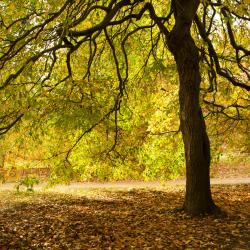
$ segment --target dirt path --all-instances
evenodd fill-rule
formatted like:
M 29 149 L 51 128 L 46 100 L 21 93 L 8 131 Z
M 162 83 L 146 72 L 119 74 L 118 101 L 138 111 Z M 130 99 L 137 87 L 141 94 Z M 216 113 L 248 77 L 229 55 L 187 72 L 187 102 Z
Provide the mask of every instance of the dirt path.
M 130 181 L 108 182 L 88 182 L 76 183 L 72 183 L 69 185 L 58 185 L 52 189 L 64 189 L 93 188 L 116 188 L 120 189 L 141 188 L 158 188 L 166 186 L 168 186 L 185 185 L 185 181 L 184 179 L 182 180 L 175 180 L 165 181 L 159 182 L 161 181 Z M 244 177 L 233 177 L 231 178 L 212 178 L 211 180 L 211 184 L 214 185 L 229 185 L 246 184 L 250 184 L 250 177 L 242 178 Z M 0 189 L 10 189 L 14 188 L 15 184 L 16 183 L 6 183 L 1 185 L 0 184 Z M 45 184 L 40 184 L 34 189 L 38 189 L 43 188 L 47 185 Z
M 183 179 L 184 180 L 180 180 L 162 181 L 163 182 L 157 181 L 131 181 L 111 182 L 103 183 L 93 182 L 77 183 L 73 183 L 68 187 L 74 188 L 144 188 L 148 187 L 155 188 L 165 186 L 185 185 L 185 180 Z M 221 185 L 246 184 L 250 184 L 250 178 L 242 178 L 236 177 L 238 178 L 224 178 L 226 179 L 215 178 L 211 179 L 211 184 L 214 185 Z M 67 187 L 66 185 L 59 185 L 59 187 Z
M 138 188 L 153 187 L 151 188 L 158 187 L 176 185 L 185 185 L 185 180 L 183 179 L 184 180 L 179 180 L 161 181 L 163 182 L 157 181 L 130 181 L 110 182 L 103 183 L 95 182 L 76 183 L 72 183 L 69 187 L 76 188 L 128 188 Z M 221 185 L 246 184 L 250 184 L 250 178 L 242 178 L 238 177 L 236 178 L 227 178 L 223 179 L 219 178 L 212 178 L 211 180 L 211 184 L 214 185 Z M 58 185 L 61 187 L 67 186 L 65 185 Z

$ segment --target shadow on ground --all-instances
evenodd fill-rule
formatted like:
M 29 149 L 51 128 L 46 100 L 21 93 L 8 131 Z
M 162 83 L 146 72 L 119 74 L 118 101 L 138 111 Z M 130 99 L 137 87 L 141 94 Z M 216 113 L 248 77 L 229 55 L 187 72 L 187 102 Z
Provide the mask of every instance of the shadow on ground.
M 250 249 L 249 227 L 250 221 L 249 209 L 250 203 L 250 185 L 240 185 L 236 186 L 217 186 L 212 189 L 217 204 L 225 209 L 229 214 L 226 218 L 218 218 L 211 216 L 203 218 L 192 218 L 181 212 L 174 213 L 173 209 L 181 206 L 184 194 L 182 190 L 171 191 L 165 190 L 160 191 L 143 189 L 128 191 L 97 191 L 90 195 L 78 196 L 47 193 L 39 193 L 27 196 L 23 194 L 17 196 L 11 192 L 5 193 L 5 199 L 11 196 L 10 202 L 2 202 L 0 218 L 0 249 L 188 249 L 216 249 Z

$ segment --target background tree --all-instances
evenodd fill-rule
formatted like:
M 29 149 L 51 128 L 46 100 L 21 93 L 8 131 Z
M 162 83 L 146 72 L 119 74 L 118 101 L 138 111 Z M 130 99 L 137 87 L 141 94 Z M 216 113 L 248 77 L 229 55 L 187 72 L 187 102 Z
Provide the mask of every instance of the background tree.
M 154 61 L 163 67 L 170 56 L 166 49 L 172 53 L 177 66 L 179 78 L 180 128 L 183 138 L 185 151 L 187 183 L 184 210 L 191 214 L 210 213 L 219 211 L 211 198 L 209 175 L 210 159 L 210 146 L 200 102 L 200 91 L 202 87 L 207 115 L 211 114 L 210 107 L 231 119 L 241 120 L 240 111 L 249 105 L 249 71 L 248 67 L 249 53 L 247 46 L 247 40 L 234 30 L 237 25 L 243 32 L 247 32 L 249 6 L 243 1 L 204 1 L 200 4 L 199 0 L 149 1 L 140 0 L 80 1 L 38 1 L 6 1 L 1 4 L 1 50 L 0 54 L 1 82 L 1 122 L 0 133 L 4 135 L 21 120 L 29 127 L 31 121 L 38 125 L 42 123 L 56 131 L 61 130 L 61 136 L 67 129 L 75 131 L 61 147 L 56 155 L 63 155 L 65 159 L 64 164 L 65 170 L 71 166 L 72 154 L 86 134 L 98 128 L 108 128 L 113 139 L 113 143 L 107 143 L 105 152 L 107 156 L 116 151 L 120 142 L 118 137 L 122 134 L 121 113 L 126 111 L 125 105 L 130 84 L 144 77 L 146 66 Z M 235 102 L 226 106 L 217 102 L 219 86 L 231 89 L 228 83 L 241 89 L 236 91 Z M 134 58 L 133 43 L 135 38 L 145 45 Z M 201 69 L 208 74 L 203 75 Z M 200 86 L 203 79 L 204 86 Z M 224 40 L 223 46 L 219 45 Z

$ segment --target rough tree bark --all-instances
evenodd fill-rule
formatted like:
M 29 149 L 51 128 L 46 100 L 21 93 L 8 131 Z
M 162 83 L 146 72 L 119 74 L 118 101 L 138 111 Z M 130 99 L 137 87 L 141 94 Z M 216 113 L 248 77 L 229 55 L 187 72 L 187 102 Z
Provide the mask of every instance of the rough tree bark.
M 219 210 L 218 209 L 212 199 L 210 187 L 210 176 L 209 172 L 210 164 L 210 146 L 205 124 L 199 101 L 199 97 L 201 78 L 199 70 L 199 53 L 190 32 L 191 25 L 199 4 L 199 0 L 180 0 L 176 1 L 173 1 L 173 5 L 175 18 L 175 25 L 169 36 L 168 43 L 169 48 L 174 56 L 177 66 L 180 87 L 179 91 L 180 113 L 180 126 L 185 147 L 186 169 L 186 192 L 184 204 L 184 210 L 188 213 L 195 215 L 207 213 L 213 213 Z

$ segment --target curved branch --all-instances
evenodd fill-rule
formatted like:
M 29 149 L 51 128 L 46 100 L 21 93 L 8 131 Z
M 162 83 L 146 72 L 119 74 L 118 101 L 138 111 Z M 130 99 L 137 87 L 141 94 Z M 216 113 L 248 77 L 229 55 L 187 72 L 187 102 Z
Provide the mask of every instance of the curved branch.
M 218 56 L 216 52 L 212 43 L 207 34 L 204 26 L 197 15 L 196 14 L 194 20 L 198 28 L 199 32 L 199 33 L 202 38 L 206 43 L 207 44 L 210 57 L 213 58 L 214 61 L 217 74 L 218 74 L 223 77 L 230 81 L 234 86 L 237 86 L 247 90 L 250 91 L 250 86 L 246 84 L 243 83 L 231 75 L 227 69 L 221 67 Z
M 113 9 L 110 9 L 105 17 L 101 23 L 95 26 L 85 30 L 79 31 L 74 31 L 70 30 L 69 33 L 70 36 L 76 37 L 85 36 L 89 36 L 95 32 L 99 30 L 101 30 L 105 28 L 122 7 L 126 6 L 131 5 L 131 4 L 130 0 L 123 0 L 121 1 L 115 5 Z M 61 33 L 63 32 L 59 30 L 58 32 Z
M 222 7 L 224 8 L 221 8 L 221 12 L 226 19 L 226 21 L 227 29 L 230 41 L 230 43 L 235 50 L 238 51 L 243 51 L 247 56 L 250 55 L 250 51 L 246 49 L 242 46 L 237 44 L 235 40 L 235 39 L 232 29 L 229 19 L 228 10 L 226 7 Z
M 6 134 L 17 122 L 19 122 L 24 115 L 25 114 L 20 114 L 17 118 L 13 120 L 10 124 L 4 127 L 0 127 L 0 135 Z

